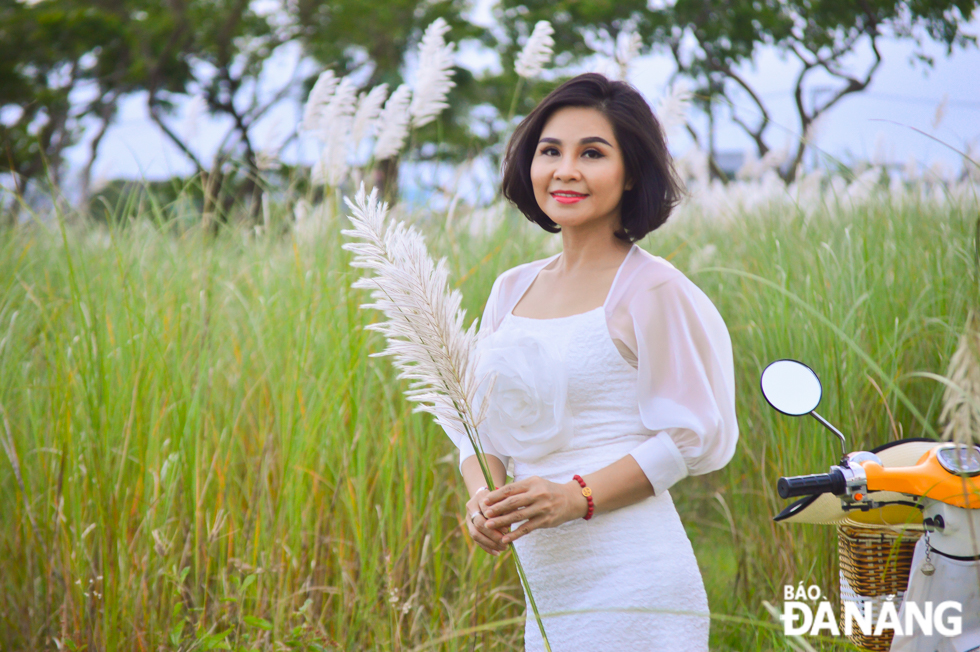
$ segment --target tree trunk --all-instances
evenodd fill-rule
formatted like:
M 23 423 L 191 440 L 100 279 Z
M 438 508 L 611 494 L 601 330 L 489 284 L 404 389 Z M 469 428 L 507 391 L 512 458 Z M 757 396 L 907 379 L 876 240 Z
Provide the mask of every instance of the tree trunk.
M 377 163 L 373 171 L 374 177 L 374 186 L 378 188 L 383 201 L 388 202 L 389 206 L 394 206 L 397 200 L 399 188 L 398 180 L 399 160 L 398 155 Z

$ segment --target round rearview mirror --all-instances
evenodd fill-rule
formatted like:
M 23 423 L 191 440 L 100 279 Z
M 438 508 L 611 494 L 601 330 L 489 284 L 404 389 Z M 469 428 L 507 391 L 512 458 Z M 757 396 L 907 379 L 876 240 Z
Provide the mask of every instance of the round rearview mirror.
M 822 389 L 820 381 L 814 371 L 804 364 L 794 360 L 785 359 L 776 361 L 767 366 L 761 377 L 761 389 L 768 403 L 779 412 L 793 416 L 805 415 L 813 411 L 821 401 Z

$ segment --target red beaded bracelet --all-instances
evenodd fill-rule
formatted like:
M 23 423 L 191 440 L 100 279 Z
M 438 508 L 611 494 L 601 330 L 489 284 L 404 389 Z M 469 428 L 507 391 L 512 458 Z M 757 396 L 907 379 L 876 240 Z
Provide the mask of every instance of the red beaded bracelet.
M 588 521 L 593 515 L 594 509 L 594 505 L 591 488 L 587 487 L 586 483 L 580 475 L 574 475 L 573 479 L 577 481 L 582 488 L 582 495 L 587 498 L 588 506 L 587 514 L 583 518 Z

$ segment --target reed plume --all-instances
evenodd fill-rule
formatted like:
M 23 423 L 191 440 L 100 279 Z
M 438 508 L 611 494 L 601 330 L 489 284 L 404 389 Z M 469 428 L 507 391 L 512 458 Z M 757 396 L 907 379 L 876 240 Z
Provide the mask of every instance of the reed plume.
M 619 79 L 626 80 L 628 76 L 629 67 L 633 60 L 638 56 L 643 44 L 640 35 L 634 31 L 620 32 L 617 38 L 615 52 L 615 60 L 618 67 Z
M 486 401 L 475 413 L 473 406 L 479 384 L 474 376 L 477 324 L 475 320 L 465 329 L 465 311 L 461 307 L 461 293 L 457 290 L 448 291 L 448 273 L 445 258 L 433 263 L 421 234 L 403 222 L 386 225 L 387 203 L 379 201 L 377 187 L 367 196 L 363 182 L 353 201 L 343 198 L 353 214 L 348 216 L 353 228 L 341 231 L 344 236 L 357 239 L 342 246 L 354 254 L 351 266 L 373 271 L 373 275 L 359 278 L 351 287 L 369 290 L 373 302 L 362 306 L 382 311 L 387 320 L 365 326 L 384 335 L 388 344 L 385 350 L 372 356 L 391 355 L 401 378 L 412 381 L 404 396 L 419 405 L 413 410 L 431 413 L 451 438 L 465 433 L 476 452 L 488 488 L 495 488 L 477 432 L 486 410 Z M 516 550 L 512 549 L 518 572 L 547 649 L 551 650 L 541 619 Z
M 363 138 L 371 135 L 377 125 L 377 121 L 388 93 L 388 83 L 383 83 L 376 86 L 367 94 L 361 93 L 358 98 L 357 108 L 354 114 L 353 123 L 351 130 L 351 142 L 355 149 Z
M 468 434 L 475 448 L 479 444 L 474 437 L 480 416 L 471 409 L 476 389 L 471 363 L 476 340 L 476 320 L 468 328 L 464 328 L 465 312 L 461 307 L 461 293 L 457 290 L 448 291 L 448 274 L 445 259 L 433 264 L 421 234 L 403 222 L 385 225 L 388 203 L 378 201 L 376 188 L 368 197 L 362 183 L 353 203 L 345 196 L 345 201 L 354 214 L 349 218 L 354 228 L 342 231 L 343 235 L 359 240 L 343 244 L 343 248 L 356 254 L 351 266 L 373 270 L 374 275 L 359 278 L 352 287 L 370 290 L 374 302 L 363 306 L 381 311 L 388 320 L 365 327 L 385 335 L 388 347 L 378 355 L 391 355 L 401 378 L 412 381 L 405 394 L 408 399 L 419 404 L 414 410 L 431 413 L 439 424 L 449 431 Z
M 408 124 L 410 117 L 408 109 L 411 98 L 411 90 L 407 84 L 401 84 L 392 94 L 385 103 L 384 107 L 378 119 L 380 130 L 375 144 L 374 155 L 375 159 L 379 161 L 393 157 L 400 151 L 408 134 Z
M 524 80 L 539 76 L 544 66 L 551 60 L 554 41 L 551 35 L 555 32 L 549 21 L 543 20 L 537 22 L 515 63 L 515 71 L 518 75 L 518 78 L 506 120 L 509 125 L 513 119 Z
M 332 70 L 327 69 L 320 74 L 312 89 L 305 105 L 301 125 L 304 131 L 316 131 L 321 123 L 321 117 L 326 107 L 330 101 L 339 82 Z
M 956 350 L 951 358 L 947 376 L 949 381 L 944 392 L 944 406 L 940 416 L 940 421 L 946 423 L 943 435 L 944 439 L 966 444 L 980 443 L 980 311 L 971 310 Z
M 659 100 L 656 110 L 656 116 L 660 122 L 665 135 L 682 126 L 687 122 L 687 116 L 693 95 L 693 93 L 684 81 L 676 81 Z
M 323 144 L 318 160 L 312 171 L 313 182 L 324 182 L 332 186 L 338 185 L 346 176 L 348 169 L 347 159 L 356 98 L 357 87 L 348 77 L 344 77 L 337 86 L 332 96 L 316 117 L 315 131 Z
M 445 100 L 449 90 L 456 85 L 451 79 L 453 75 L 453 55 L 455 44 L 444 44 L 444 35 L 451 28 L 441 16 L 428 26 L 420 43 L 419 58 L 419 66 L 416 83 L 414 87 L 410 109 L 413 127 L 421 127 L 434 120 L 436 116 L 449 106 Z
M 977 217 L 974 235 L 973 268 L 973 304 L 968 313 L 964 330 L 959 340 L 957 349 L 952 356 L 946 376 L 949 382 L 944 393 L 944 406 L 939 419 L 947 424 L 943 434 L 945 439 L 965 444 L 980 444 L 980 304 L 977 299 L 980 295 L 980 217 Z
M 524 78 L 535 78 L 542 72 L 543 68 L 551 59 L 553 51 L 554 41 L 552 37 L 554 29 L 548 20 L 541 20 L 536 23 L 534 28 L 519 56 L 515 64 L 515 73 Z

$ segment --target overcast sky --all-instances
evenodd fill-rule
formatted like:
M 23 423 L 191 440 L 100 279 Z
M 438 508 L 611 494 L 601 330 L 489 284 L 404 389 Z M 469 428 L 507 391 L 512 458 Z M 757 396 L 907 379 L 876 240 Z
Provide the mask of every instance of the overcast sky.
M 816 143 L 829 155 L 847 162 L 872 159 L 903 164 L 912 156 L 923 166 L 938 165 L 957 171 L 962 164 L 959 155 L 907 127 L 916 127 L 961 150 L 972 147 L 974 152 L 980 150 L 980 52 L 976 47 L 956 51 L 947 59 L 939 46 L 928 50 L 937 59 L 934 69 L 910 62 L 913 50 L 910 44 L 884 42 L 881 47 L 884 61 L 867 91 L 846 98 L 828 113 L 819 130 Z M 123 101 L 117 121 L 105 136 L 92 174 L 96 183 L 113 177 L 159 179 L 191 173 L 192 167 L 147 117 L 144 95 Z M 798 134 L 791 91 L 796 69 L 791 61 L 782 59 L 773 51 L 765 51 L 743 72 L 771 108 L 774 125 L 769 139 L 777 146 Z M 197 99 L 181 104 L 169 123 L 177 132 L 190 139 L 199 155 L 208 160 L 228 131 L 229 123 L 207 117 Z M 660 54 L 637 58 L 627 78 L 655 105 L 674 69 L 669 58 Z M 298 104 L 285 102 L 257 126 L 258 147 L 275 145 L 291 133 L 298 118 Z M 270 93 L 277 82 L 288 79 L 298 65 L 300 75 L 315 73 L 308 62 L 300 61 L 298 47 L 284 47 L 265 73 Z M 716 141 L 719 150 L 748 150 L 750 142 L 735 124 L 720 124 Z M 475 70 L 494 65 L 493 54 L 480 53 L 462 44 L 457 63 Z M 314 143 L 298 142 L 281 153 L 285 160 L 311 160 Z M 88 150 L 84 143 L 69 152 L 69 159 L 77 169 L 86 161 Z M 676 156 L 682 154 L 691 142 L 681 134 L 670 145 Z M 482 5 L 473 16 L 474 22 L 487 21 L 486 0 L 480 0 Z M 854 70 L 861 70 L 871 59 L 865 52 L 854 60 Z M 975 20 L 964 28 L 970 35 L 980 33 L 980 20 Z M 934 126 L 941 102 L 940 122 Z

